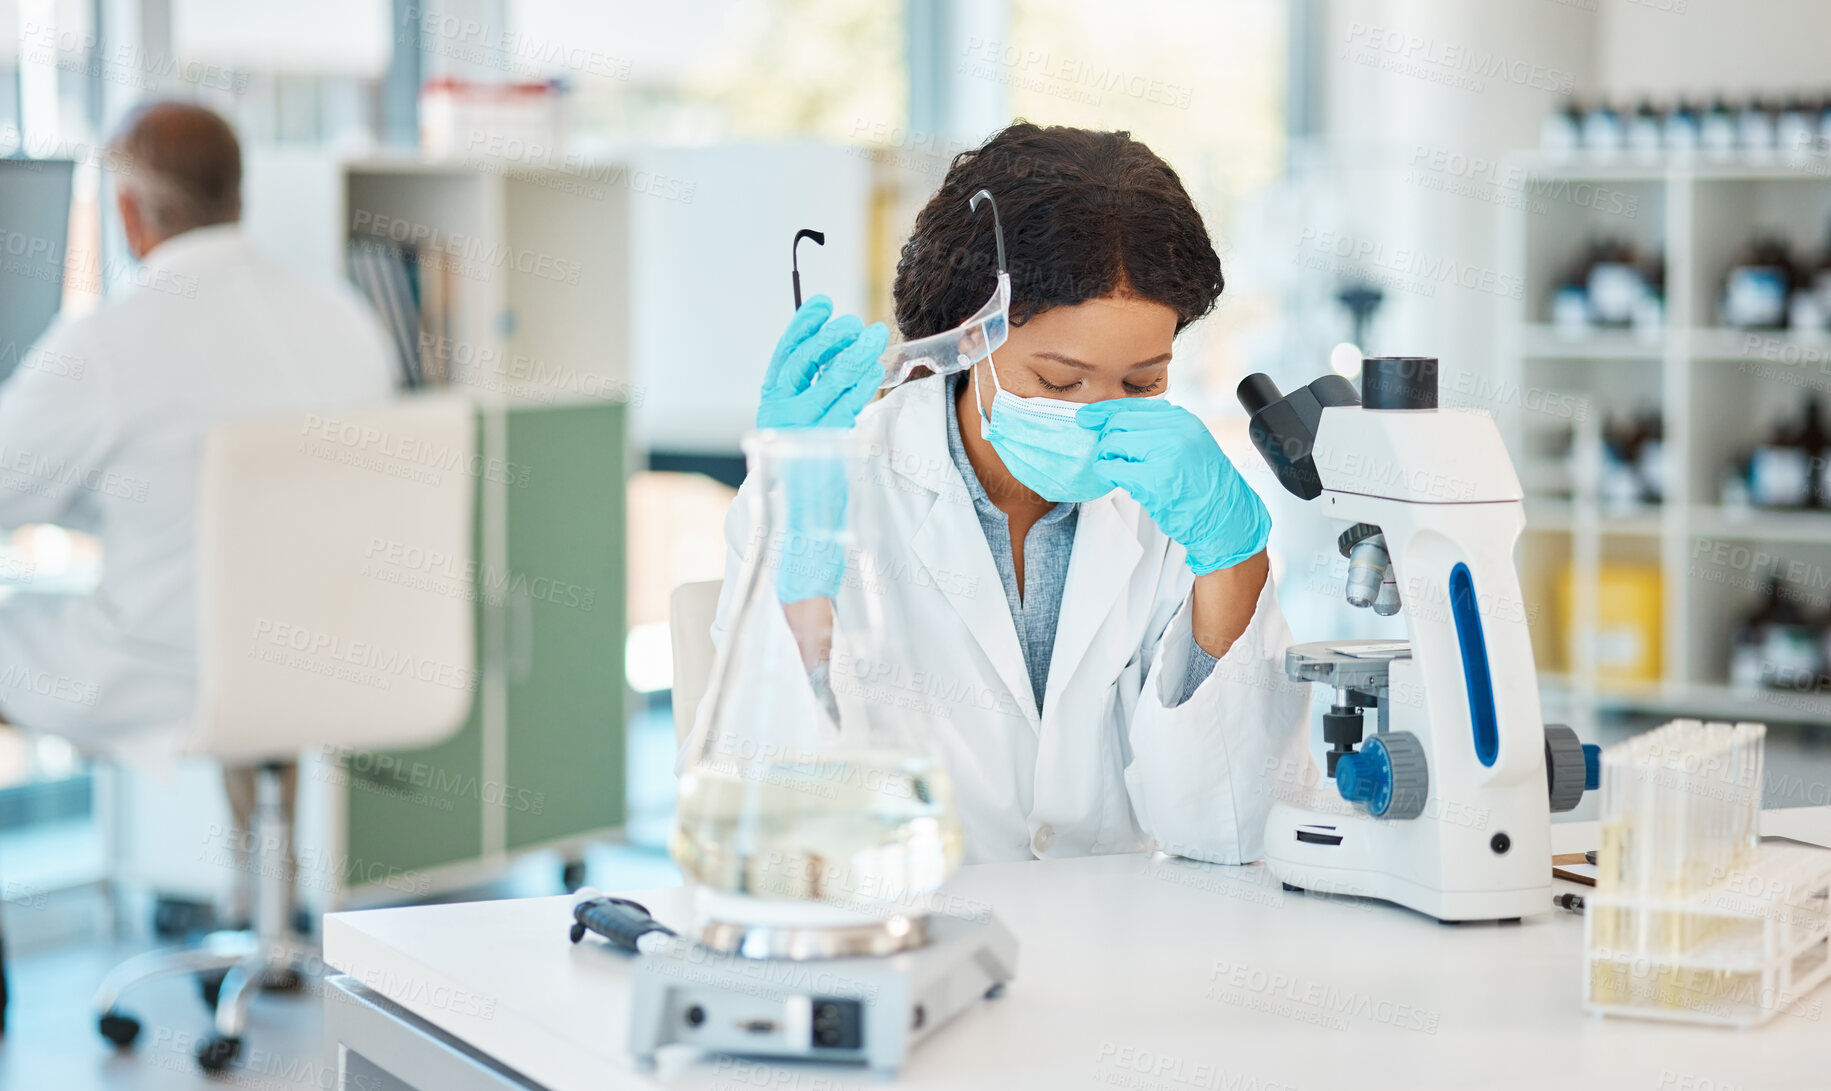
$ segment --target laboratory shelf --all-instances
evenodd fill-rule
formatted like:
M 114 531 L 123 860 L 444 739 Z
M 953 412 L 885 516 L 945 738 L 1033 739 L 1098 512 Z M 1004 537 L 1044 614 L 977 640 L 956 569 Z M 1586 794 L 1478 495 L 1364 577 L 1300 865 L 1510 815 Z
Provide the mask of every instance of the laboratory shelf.
M 1545 323 L 1527 323 L 1519 329 L 1522 354 L 1537 359 L 1570 359 L 1659 361 L 1665 353 L 1667 339 L 1663 330 L 1648 335 L 1629 329 L 1601 329 L 1574 336 Z
M 1602 535 L 1633 537 L 1658 536 L 1662 531 L 1662 509 L 1661 505 L 1642 504 L 1623 507 L 1599 507 L 1594 517 L 1597 529 Z M 1525 502 L 1527 530 L 1551 533 L 1570 533 L 1577 527 L 1579 515 L 1577 502 L 1566 498 L 1528 498 Z
M 1831 544 L 1831 512 L 1811 511 L 1794 511 L 1718 505 L 1695 505 L 1690 509 L 1689 530 L 1693 536 L 1758 542 Z
M 1656 683 L 1634 684 L 1615 681 L 1600 682 L 1586 690 L 1578 679 L 1565 673 L 1540 671 L 1540 694 L 1547 717 L 1562 711 L 1576 706 L 1617 712 L 1637 712 L 1733 721 L 1750 720 L 1768 723 L 1772 728 L 1784 725 L 1812 725 L 1831 721 L 1831 692 L 1800 692 L 1766 689 L 1750 691 L 1719 683 Z
M 1659 183 L 1708 181 L 1831 180 L 1831 156 L 1815 152 L 1777 152 L 1763 159 L 1720 161 L 1702 156 L 1645 159 L 1625 153 L 1607 160 L 1580 154 L 1560 159 L 1540 152 L 1521 152 L 1506 159 L 1507 168 L 1525 170 L 1533 179 Z
M 1535 656 L 1549 666 L 1596 672 L 1586 679 L 1546 674 L 1544 695 L 1582 734 L 1603 713 L 1630 712 L 1831 724 L 1831 693 L 1741 692 L 1724 685 L 1734 629 L 1760 605 L 1765 578 L 1776 566 L 1821 580 L 1831 546 L 1831 513 L 1730 508 L 1718 503 L 1724 471 L 1763 438 L 1774 421 L 1795 419 L 1809 394 L 1831 399 L 1831 334 L 1731 328 L 1718 324 L 1725 273 L 1757 236 L 1779 235 L 1800 252 L 1818 253 L 1831 217 L 1831 156 L 1776 155 L 1764 161 L 1554 159 L 1531 151 L 1507 158 L 1533 193 L 1570 194 L 1532 207 L 1500 209 L 1500 267 L 1519 271 L 1524 291 L 1497 302 L 1499 341 L 1494 409 L 1527 492 L 1527 529 L 1518 550 L 1522 595 L 1541 606 L 1531 621 Z M 1664 333 L 1656 338 L 1614 328 L 1570 338 L 1548 323 L 1557 289 L 1596 239 L 1619 238 L 1641 259 L 1663 257 Z M 1604 424 L 1610 417 L 1656 410 L 1663 424 L 1663 506 L 1613 511 L 1597 493 Z M 1657 684 L 1629 685 L 1608 681 L 1575 649 L 1640 646 L 1658 640 Z M 1657 611 L 1603 596 L 1603 587 L 1633 588 L 1628 569 L 1658 573 Z M 1825 588 L 1815 584 L 1801 601 L 1814 619 L 1825 613 Z M 1595 185 L 1594 200 L 1577 200 L 1578 182 Z M 1545 451 L 1572 451 L 1562 470 Z M 1710 540 L 1731 548 L 1720 558 Z
M 1712 326 L 1692 328 L 1687 333 L 1687 352 L 1693 360 L 1710 362 L 1769 363 L 1781 368 L 1820 365 L 1822 374 L 1831 377 L 1831 333 L 1797 333 L 1784 330 L 1748 329 Z

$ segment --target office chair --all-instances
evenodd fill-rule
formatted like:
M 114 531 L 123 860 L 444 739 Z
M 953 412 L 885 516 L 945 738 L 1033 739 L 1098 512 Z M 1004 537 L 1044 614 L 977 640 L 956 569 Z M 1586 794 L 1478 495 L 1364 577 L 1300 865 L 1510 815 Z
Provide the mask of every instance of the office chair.
M 305 749 L 374 749 L 427 746 L 455 734 L 470 710 L 474 677 L 474 607 L 468 596 L 429 589 L 410 558 L 441 556 L 441 571 L 468 571 L 478 479 L 475 408 L 459 396 L 437 395 L 346 413 L 297 414 L 225 423 L 209 434 L 202 460 L 197 543 L 198 694 L 187 749 L 235 766 L 256 766 L 254 927 L 251 931 L 214 933 L 194 948 L 147 952 L 115 967 L 95 995 L 100 1032 L 122 1049 L 132 1045 L 141 1025 L 118 1004 L 124 991 L 141 982 L 169 974 L 227 971 L 216 989 L 214 1031 L 197 1049 L 204 1070 L 223 1070 L 239 1054 L 250 1001 L 263 982 L 294 977 L 315 952 L 287 921 L 292 824 L 282 805 L 282 769 Z

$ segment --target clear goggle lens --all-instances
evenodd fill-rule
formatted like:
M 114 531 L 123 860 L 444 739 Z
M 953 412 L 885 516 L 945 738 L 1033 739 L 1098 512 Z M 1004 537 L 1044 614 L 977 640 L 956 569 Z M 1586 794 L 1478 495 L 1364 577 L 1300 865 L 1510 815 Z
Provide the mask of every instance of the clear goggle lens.
M 894 387 L 909 379 L 915 371 L 925 368 L 931 374 L 944 375 L 965 371 L 1003 345 L 1007 337 L 1011 287 L 1009 274 L 1000 272 L 996 292 L 981 309 L 959 326 L 939 334 L 891 345 L 879 358 L 886 372 L 882 388 Z

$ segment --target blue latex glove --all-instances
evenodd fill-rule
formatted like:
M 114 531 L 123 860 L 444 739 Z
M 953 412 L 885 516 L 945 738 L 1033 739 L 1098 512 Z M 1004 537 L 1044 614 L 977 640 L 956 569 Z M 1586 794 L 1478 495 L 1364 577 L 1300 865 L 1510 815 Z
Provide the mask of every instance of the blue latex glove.
M 821 294 L 802 304 L 777 343 L 762 388 L 756 426 L 761 429 L 817 427 L 849 428 L 883 381 L 884 371 L 878 359 L 888 344 L 888 331 L 881 322 L 865 327 L 860 319 L 850 314 L 832 318 L 832 302 Z
M 803 458 L 786 460 L 780 468 L 787 527 L 776 557 L 778 600 L 787 603 L 818 597 L 834 597 L 842 585 L 846 566 L 844 549 L 847 500 L 847 483 L 844 462 L 836 458 Z
M 1076 423 L 1099 432 L 1094 465 L 1114 483 L 1134 497 L 1166 535 L 1184 547 L 1190 567 L 1198 576 L 1240 563 L 1264 549 L 1270 533 L 1270 518 L 1260 498 L 1243 480 L 1200 419 L 1183 408 L 1158 399 L 1120 399 L 1089 404 L 1077 413 Z
M 832 304 L 825 296 L 814 296 L 799 308 L 775 348 L 763 386 L 757 420 L 760 429 L 849 428 L 875 393 L 885 374 L 878 360 L 887 344 L 889 334 L 881 322 L 866 328 L 856 316 L 847 315 L 831 320 Z M 780 467 L 787 527 L 776 561 L 778 597 L 784 603 L 835 595 L 842 585 L 845 569 L 844 541 L 847 495 L 845 467 L 840 459 L 792 459 Z

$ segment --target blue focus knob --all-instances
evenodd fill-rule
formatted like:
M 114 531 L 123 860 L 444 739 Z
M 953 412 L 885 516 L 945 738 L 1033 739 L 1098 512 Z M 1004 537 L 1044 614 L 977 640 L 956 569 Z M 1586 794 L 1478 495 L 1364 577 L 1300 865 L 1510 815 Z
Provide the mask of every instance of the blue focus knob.
M 1371 816 L 1399 820 L 1416 818 L 1423 812 L 1428 795 L 1429 781 L 1426 761 L 1421 742 L 1409 732 L 1384 732 L 1367 739 L 1358 752 L 1341 756 L 1336 767 L 1337 789 L 1347 802 L 1363 804 Z
M 1601 747 L 1596 744 L 1584 744 L 1582 748 L 1583 752 L 1585 769 L 1585 791 L 1599 790 L 1601 782 Z
M 1341 755 L 1337 765 L 1335 777 L 1339 792 L 1344 800 L 1353 803 L 1370 803 L 1386 786 L 1390 769 L 1382 759 L 1383 752 L 1362 751 Z

